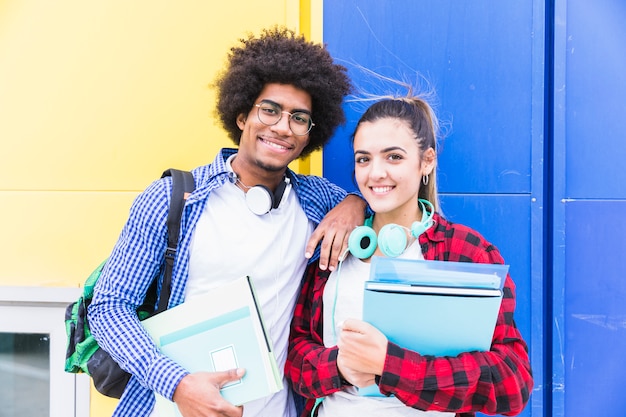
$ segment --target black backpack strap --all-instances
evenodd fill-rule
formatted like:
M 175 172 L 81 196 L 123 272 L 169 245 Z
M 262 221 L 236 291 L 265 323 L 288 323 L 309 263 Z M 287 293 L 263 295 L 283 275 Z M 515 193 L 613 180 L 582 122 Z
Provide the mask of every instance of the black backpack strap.
M 159 313 L 166 310 L 168 305 L 171 292 L 171 285 L 174 262 L 176 256 L 179 237 L 181 219 L 185 201 L 188 193 L 192 193 L 195 188 L 195 182 L 191 172 L 174 169 L 168 169 L 163 174 L 161 178 L 172 176 L 172 191 L 170 207 L 167 220 L 167 236 L 168 241 L 165 255 L 164 276 L 159 299 L 159 304 L 155 314 Z

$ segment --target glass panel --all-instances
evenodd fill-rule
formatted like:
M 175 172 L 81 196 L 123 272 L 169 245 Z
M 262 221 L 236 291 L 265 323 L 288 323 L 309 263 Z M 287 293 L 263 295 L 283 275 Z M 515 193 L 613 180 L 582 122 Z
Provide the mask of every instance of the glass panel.
M 48 334 L 0 333 L 0 402 L 3 414 L 5 411 L 7 416 L 21 417 L 46 416 L 50 414 L 50 339 Z

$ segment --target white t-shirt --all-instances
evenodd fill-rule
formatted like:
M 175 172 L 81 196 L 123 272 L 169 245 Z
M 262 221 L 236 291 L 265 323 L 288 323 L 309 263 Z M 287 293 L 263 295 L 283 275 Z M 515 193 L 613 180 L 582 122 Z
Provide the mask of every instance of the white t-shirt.
M 197 224 L 190 249 L 189 276 L 185 291 L 185 298 L 190 299 L 247 274 L 252 279 L 260 302 L 264 319 L 273 342 L 278 368 L 283 370 L 286 360 L 290 322 L 307 260 L 304 256 L 306 243 L 313 232 L 314 226 L 307 218 L 294 192 L 289 193 L 279 207 L 262 216 L 255 215 L 247 208 L 244 192 L 231 182 L 226 182 L 223 187 L 212 191 L 206 207 Z M 244 417 L 296 417 L 291 391 L 286 388 L 270 397 L 244 404 Z M 287 381 L 283 378 L 284 387 L 288 387 Z M 153 413 L 150 417 L 159 417 Z
M 336 345 L 336 332 L 332 328 L 348 318 L 363 319 L 363 300 L 364 282 L 370 279 L 370 264 L 350 255 L 342 262 L 341 266 L 331 273 L 324 289 L 323 301 L 324 309 L 324 331 L 323 338 L 325 347 L 331 347 Z M 454 417 L 454 413 L 446 413 L 430 411 L 426 412 L 409 407 L 405 405 L 395 397 L 369 397 L 359 396 L 356 388 L 351 387 L 325 397 L 320 405 L 318 417 L 341 417 L 346 416 L 373 417 L 377 416 L 394 417 L 415 417 L 420 416 Z M 419 243 L 416 239 L 398 258 L 413 259 L 424 259 Z

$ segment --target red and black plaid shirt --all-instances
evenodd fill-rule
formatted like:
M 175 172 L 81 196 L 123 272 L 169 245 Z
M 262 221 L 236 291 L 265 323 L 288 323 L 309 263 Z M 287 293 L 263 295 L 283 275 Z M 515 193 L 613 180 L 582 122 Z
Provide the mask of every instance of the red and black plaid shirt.
M 476 411 L 491 414 L 515 415 L 521 412 L 528 401 L 533 385 L 527 346 L 514 322 L 515 288 L 513 281 L 507 276 L 504 287 L 503 296 L 490 351 L 463 353 L 455 357 L 440 357 L 424 356 L 389 342 L 383 373 L 377 380 L 381 393 L 393 395 L 408 406 L 423 410 L 454 412 L 459 416 L 474 416 Z M 342 382 L 336 363 L 338 348 L 325 348 L 323 342 L 323 291 L 330 272 L 318 269 L 317 264 L 308 266 L 292 324 L 288 357 L 285 369 L 287 376 L 296 392 L 308 399 L 302 416 L 309 416 L 316 399 L 327 396 L 342 389 Z M 432 260 L 503 264 L 503 260 L 497 248 L 485 240 L 480 234 L 465 226 L 451 223 L 435 213 L 436 225 L 420 236 L 419 240 L 425 260 Z

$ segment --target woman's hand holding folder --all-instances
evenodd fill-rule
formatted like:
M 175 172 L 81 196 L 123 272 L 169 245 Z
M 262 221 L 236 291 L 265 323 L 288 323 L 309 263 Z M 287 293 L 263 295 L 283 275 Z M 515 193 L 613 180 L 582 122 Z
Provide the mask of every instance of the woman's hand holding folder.
M 353 385 L 360 388 L 374 384 L 376 375 L 381 375 L 383 370 L 388 341 L 385 335 L 373 326 L 363 321 L 354 319 L 348 319 L 339 325 L 340 330 L 337 345 L 339 349 L 337 360 L 337 365 L 344 378 Z

